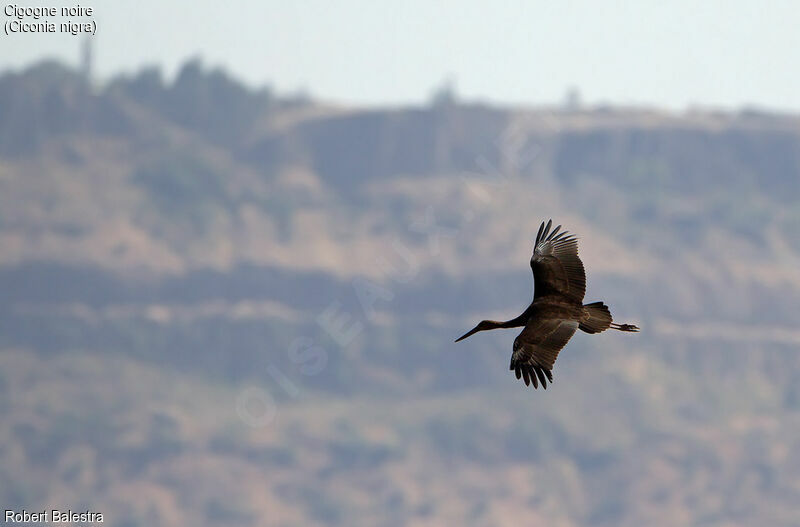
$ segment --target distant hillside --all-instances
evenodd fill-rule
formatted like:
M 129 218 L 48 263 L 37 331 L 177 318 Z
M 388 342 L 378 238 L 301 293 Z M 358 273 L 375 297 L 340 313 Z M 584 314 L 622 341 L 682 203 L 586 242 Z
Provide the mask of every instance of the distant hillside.
M 225 73 L 192 61 L 170 83 L 154 68 L 95 87 L 61 64 L 47 63 L 0 76 L 0 348 L 3 433 L 0 473 L 14 484 L 0 491 L 2 503 L 33 507 L 60 501 L 103 505 L 118 525 L 186 524 L 335 525 L 414 524 L 518 525 L 525 516 L 557 525 L 791 525 L 798 515 L 800 384 L 800 117 L 752 112 L 678 114 L 631 108 L 515 108 L 440 99 L 425 107 L 363 110 L 251 89 Z M 455 346 L 451 340 L 483 318 L 513 317 L 531 300 L 532 284 L 528 261 L 538 223 L 550 217 L 578 235 L 588 277 L 587 301 L 605 299 L 618 319 L 642 325 L 641 335 L 577 335 L 556 363 L 555 383 L 546 393 L 523 390 L 507 369 L 513 334 L 480 335 Z M 275 425 L 251 429 L 237 414 L 236 398 L 253 385 L 271 394 L 278 409 Z

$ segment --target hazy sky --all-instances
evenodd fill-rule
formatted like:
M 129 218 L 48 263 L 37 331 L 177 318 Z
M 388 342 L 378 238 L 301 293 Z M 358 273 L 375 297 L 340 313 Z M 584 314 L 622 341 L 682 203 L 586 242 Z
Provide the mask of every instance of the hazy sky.
M 188 57 L 201 56 L 207 65 L 220 65 L 254 86 L 268 83 L 282 92 L 304 88 L 317 97 L 335 101 L 372 104 L 421 102 L 428 98 L 434 86 L 452 76 L 461 96 L 503 102 L 535 104 L 560 101 L 569 85 L 578 87 L 586 102 L 636 103 L 681 108 L 694 104 L 731 107 L 746 104 L 800 111 L 800 2 L 784 1 L 663 2 L 531 1 L 480 2 L 475 0 L 382 2 L 345 0 L 331 1 L 258 1 L 114 2 L 105 0 L 80 2 L 94 8 L 98 30 L 95 39 L 95 68 L 101 80 L 119 72 L 132 72 L 147 64 L 160 64 L 169 75 Z M 45 57 L 58 57 L 77 65 L 80 38 L 55 34 L 2 34 L 0 48 L 0 68 L 18 68 Z M 17 5 L 71 6 L 75 3 L 21 2 Z

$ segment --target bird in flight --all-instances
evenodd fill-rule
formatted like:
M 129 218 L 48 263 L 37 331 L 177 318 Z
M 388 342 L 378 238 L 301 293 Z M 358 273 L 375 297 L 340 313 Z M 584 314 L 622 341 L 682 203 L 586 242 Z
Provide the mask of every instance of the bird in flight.
M 578 329 L 591 334 L 602 332 L 609 328 L 625 332 L 637 332 L 640 328 L 631 324 L 615 324 L 608 308 L 602 301 L 583 305 L 586 286 L 585 270 L 578 254 L 577 238 L 566 231 L 560 231 L 561 224 L 551 231 L 552 221 L 542 222 L 537 235 L 530 263 L 534 279 L 534 298 L 529 307 L 518 317 L 504 322 L 485 320 L 456 340 L 458 342 L 480 331 L 502 328 L 525 327 L 514 341 L 510 365 L 510 370 L 515 371 L 517 379 L 523 378 L 526 385 L 532 384 L 537 389 L 540 382 L 545 390 L 548 382 L 553 383 L 552 369 L 558 354 Z

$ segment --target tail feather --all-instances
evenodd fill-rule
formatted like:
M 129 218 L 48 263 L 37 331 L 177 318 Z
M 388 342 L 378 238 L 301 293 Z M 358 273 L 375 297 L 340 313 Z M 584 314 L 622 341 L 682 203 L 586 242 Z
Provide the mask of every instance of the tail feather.
M 612 317 L 608 307 L 602 302 L 594 302 L 583 306 L 588 315 L 586 319 L 579 324 L 579 329 L 587 333 L 593 334 L 604 331 L 612 326 Z
M 639 328 L 632 324 L 618 324 L 614 323 L 608 307 L 602 302 L 595 302 L 583 306 L 589 316 L 579 324 L 579 329 L 591 334 L 602 332 L 609 328 L 625 332 L 638 332 Z

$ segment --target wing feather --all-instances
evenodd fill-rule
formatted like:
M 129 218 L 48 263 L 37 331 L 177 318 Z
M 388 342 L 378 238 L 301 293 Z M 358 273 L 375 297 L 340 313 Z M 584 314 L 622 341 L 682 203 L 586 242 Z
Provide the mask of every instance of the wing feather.
M 527 385 L 529 376 L 537 388 L 537 378 L 546 390 L 548 378 L 552 384 L 552 369 L 560 351 L 575 333 L 578 327 L 577 321 L 554 319 L 532 320 L 515 340 L 510 365 L 510 369 L 515 371 L 518 379 L 523 374 Z
M 526 386 L 530 386 L 530 379 L 529 372 L 527 368 L 521 368 L 522 375 Z
M 578 245 L 577 238 L 566 231 L 560 232 L 560 225 L 550 232 L 552 220 L 548 220 L 546 227 L 544 223 L 540 226 L 530 264 L 533 272 L 535 285 L 534 298 L 554 295 L 567 297 L 578 302 L 582 302 L 585 294 L 586 284 L 585 271 L 581 260 L 578 255 Z

